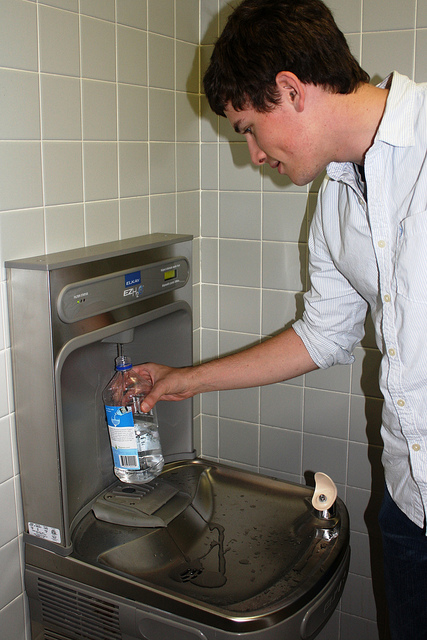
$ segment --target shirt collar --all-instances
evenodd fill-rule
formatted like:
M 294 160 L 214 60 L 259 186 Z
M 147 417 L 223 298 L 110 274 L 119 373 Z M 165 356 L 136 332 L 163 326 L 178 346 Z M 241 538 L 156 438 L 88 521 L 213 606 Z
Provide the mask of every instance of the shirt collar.
M 396 146 L 411 146 L 415 144 L 414 121 L 413 117 L 415 100 L 416 86 L 409 78 L 394 71 L 379 87 L 385 87 L 391 79 L 390 88 L 383 117 L 380 123 L 374 142 L 381 141 Z
M 415 85 L 409 78 L 394 71 L 377 86 L 384 89 L 389 84 L 389 92 L 384 113 L 374 140 L 373 146 L 379 141 L 395 146 L 412 146 L 415 142 L 413 114 L 415 97 Z M 340 163 L 332 162 L 326 168 L 328 176 L 334 180 L 340 180 L 352 183 L 356 177 L 353 163 L 349 162 Z

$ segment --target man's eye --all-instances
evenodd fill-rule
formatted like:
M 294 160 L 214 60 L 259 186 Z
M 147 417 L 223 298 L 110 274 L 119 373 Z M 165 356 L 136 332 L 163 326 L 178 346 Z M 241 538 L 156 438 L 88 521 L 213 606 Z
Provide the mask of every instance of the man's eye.
M 245 134 L 243 135 L 248 134 L 252 134 L 252 130 L 251 127 L 247 127 L 244 131 L 243 133 Z

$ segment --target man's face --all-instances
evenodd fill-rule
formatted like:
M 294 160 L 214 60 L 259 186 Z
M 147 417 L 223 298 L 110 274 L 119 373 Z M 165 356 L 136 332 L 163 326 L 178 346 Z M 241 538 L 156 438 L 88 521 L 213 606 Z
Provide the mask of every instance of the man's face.
M 324 145 L 316 143 L 316 128 L 312 126 L 304 113 L 299 112 L 293 107 L 291 101 L 274 106 L 268 113 L 260 113 L 250 106 L 238 112 L 229 104 L 224 113 L 237 133 L 241 133 L 246 138 L 252 162 L 257 165 L 268 163 L 273 169 L 277 168 L 279 174 L 288 176 L 294 184 L 302 186 L 307 184 L 316 178 L 323 170 L 329 161 L 325 156 Z

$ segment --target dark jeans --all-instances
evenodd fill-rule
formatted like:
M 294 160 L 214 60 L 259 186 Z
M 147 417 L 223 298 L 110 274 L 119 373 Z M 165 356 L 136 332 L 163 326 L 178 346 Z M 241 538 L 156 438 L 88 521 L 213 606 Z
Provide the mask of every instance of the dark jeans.
M 392 640 L 427 640 L 427 538 L 424 530 L 415 525 L 394 503 L 386 488 L 383 502 L 379 516 L 379 521 L 383 540 L 385 585 L 388 604 L 391 635 Z

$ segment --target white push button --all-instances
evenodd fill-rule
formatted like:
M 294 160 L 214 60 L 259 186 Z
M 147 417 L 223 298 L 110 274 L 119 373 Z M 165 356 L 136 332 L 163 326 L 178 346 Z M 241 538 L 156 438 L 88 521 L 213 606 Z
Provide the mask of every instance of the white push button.
M 391 348 L 388 351 L 389 355 L 392 357 L 393 357 L 397 354 L 396 353 L 395 349 Z
M 413 444 L 412 447 L 412 449 L 416 452 L 420 451 L 421 447 L 419 444 Z
M 397 402 L 397 404 L 400 408 L 401 407 L 405 406 L 405 401 L 403 399 L 399 399 Z
M 379 242 L 378 240 L 378 247 L 383 248 L 386 246 L 386 242 L 384 240 L 380 240 Z
M 389 294 L 385 294 L 384 297 L 384 301 L 388 303 L 391 301 L 391 296 Z

